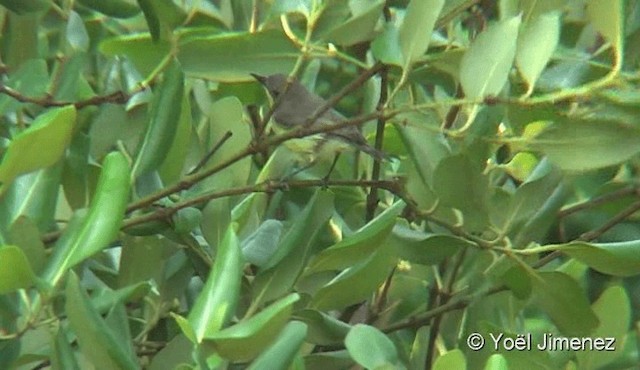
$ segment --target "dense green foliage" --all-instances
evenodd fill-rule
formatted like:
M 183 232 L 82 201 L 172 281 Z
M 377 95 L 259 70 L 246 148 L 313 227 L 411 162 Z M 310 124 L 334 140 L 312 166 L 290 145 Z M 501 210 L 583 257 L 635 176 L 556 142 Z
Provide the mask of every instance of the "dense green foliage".
M 2 20 L 0 86 L 0 369 L 352 369 L 607 369 L 630 368 L 639 362 L 637 277 L 640 273 L 640 120 L 640 2 L 635 0 L 238 0 L 0 0 Z M 250 73 L 294 75 L 350 120 L 338 124 L 360 125 L 368 141 L 394 158 L 380 163 L 362 153 L 344 152 L 335 163 L 321 156 L 312 167 L 282 143 L 319 132 L 317 125 L 283 132 L 270 122 L 270 98 Z M 592 348 L 574 345 L 572 350 L 538 350 L 545 336 L 592 341 Z

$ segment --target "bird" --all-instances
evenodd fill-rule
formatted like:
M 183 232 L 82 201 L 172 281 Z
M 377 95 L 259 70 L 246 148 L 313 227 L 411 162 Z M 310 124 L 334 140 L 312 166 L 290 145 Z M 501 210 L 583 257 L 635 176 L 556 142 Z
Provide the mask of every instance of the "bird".
M 316 111 L 326 104 L 326 100 L 305 88 L 298 80 L 294 79 L 288 84 L 288 76 L 281 74 L 274 74 L 266 76 L 250 73 L 254 78 L 265 87 L 269 94 L 277 105 L 272 113 L 276 125 L 288 130 L 303 126 L 320 127 L 338 124 L 348 119 L 333 109 L 326 111 L 313 121 L 309 121 Z M 309 161 L 313 161 L 330 153 L 336 155 L 350 148 L 356 148 L 378 160 L 388 160 L 389 156 L 385 153 L 372 147 L 366 140 L 360 131 L 353 124 L 338 129 L 298 139 L 288 140 L 285 144 L 292 151 L 304 154 L 309 157 Z

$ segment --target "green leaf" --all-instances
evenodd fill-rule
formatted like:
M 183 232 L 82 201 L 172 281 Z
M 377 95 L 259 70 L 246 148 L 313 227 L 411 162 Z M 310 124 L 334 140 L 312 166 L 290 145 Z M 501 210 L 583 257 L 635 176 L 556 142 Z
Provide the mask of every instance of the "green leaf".
M 175 135 L 170 146 L 170 148 L 162 164 L 158 170 L 165 184 L 171 184 L 177 182 L 181 177 L 187 157 L 189 153 L 192 130 L 192 109 L 188 94 L 183 94 L 182 103 L 180 110 L 180 114 L 177 125 Z
M 120 152 L 114 152 L 105 157 L 102 169 L 94 197 L 88 210 L 83 216 L 78 215 L 70 224 L 56 244 L 53 255 L 49 261 L 41 277 L 52 286 L 56 285 L 68 269 L 108 246 L 117 235 L 124 215 L 126 206 L 129 199 L 129 182 L 130 174 L 128 162 Z
M 584 121 L 569 120 L 548 125 L 537 137 L 527 140 L 526 145 L 533 150 L 539 151 L 548 156 L 551 161 L 562 169 L 569 171 L 586 171 L 619 164 L 628 160 L 640 152 L 640 130 L 635 126 L 623 124 L 618 122 L 604 121 L 600 122 L 592 121 Z
M 180 48 L 177 56 L 187 74 L 194 77 L 228 82 L 247 81 L 251 79 L 250 73 L 265 75 L 276 73 L 286 73 L 294 67 L 299 52 L 281 31 L 269 30 L 252 33 L 225 33 L 205 37 L 199 36 L 181 38 Z
M 383 31 L 374 39 L 371 45 L 371 50 L 374 56 L 383 63 L 399 66 L 403 66 L 404 57 L 403 56 L 399 41 L 399 31 L 398 26 L 390 22 L 385 23 Z
M 455 349 L 447 352 L 437 358 L 433 365 L 433 369 L 437 370 L 458 369 L 463 370 L 467 368 L 467 363 L 466 358 L 463 352 L 459 349 Z
M 81 17 L 74 11 L 70 11 L 69 18 L 67 24 L 66 33 L 66 37 L 69 44 L 74 50 L 83 51 L 87 51 L 89 44 L 89 36 L 86 29 L 83 21 Z
M 405 206 L 404 202 L 399 201 L 390 207 L 359 230 L 336 244 L 322 251 L 313 261 L 305 274 L 310 274 L 322 271 L 331 270 L 340 270 L 361 262 L 366 259 L 377 250 L 384 245 L 386 239 L 395 224 L 397 217 Z
M 211 272 L 189 315 L 188 319 L 194 331 L 197 342 L 201 342 L 203 338 L 214 334 L 227 324 L 234 315 L 239 296 L 243 262 L 239 242 L 232 227 L 230 225 L 220 246 Z
M 185 336 L 179 334 L 169 341 L 152 359 L 147 369 L 150 370 L 183 369 L 184 364 L 191 363 L 192 359 L 193 345 Z
M 282 223 L 278 220 L 268 219 L 263 222 L 256 231 L 245 239 L 242 246 L 242 251 L 246 260 L 251 263 L 259 267 L 264 267 L 269 260 L 277 250 L 283 227 Z
M 57 162 L 64 153 L 70 141 L 72 132 L 76 119 L 76 110 L 72 105 L 62 108 L 56 108 L 38 116 L 29 128 L 17 135 L 11 142 L 5 152 L 0 168 L 0 195 L 4 193 L 16 176 L 42 168 L 50 166 Z M 43 156 L 43 149 L 47 151 Z
M 500 22 L 491 26 L 477 37 L 463 56 L 460 69 L 460 82 L 467 98 L 475 100 L 481 100 L 488 96 L 497 96 L 503 88 L 507 80 L 515 56 L 518 31 L 520 24 L 520 17 L 518 16 Z
M 184 76 L 178 63 L 174 62 L 169 66 L 164 75 L 163 81 L 156 94 L 151 110 L 151 120 L 147 128 L 144 138 L 139 147 L 132 169 L 132 176 L 137 178 L 158 168 L 164 160 L 174 139 L 178 125 L 182 106 L 181 104 L 184 92 Z
M 504 285 L 508 287 L 516 298 L 521 299 L 528 299 L 531 294 L 532 290 L 532 285 L 531 278 L 521 266 L 516 265 L 510 268 L 500 276 L 500 280 Z
M 501 354 L 492 354 L 487 360 L 486 364 L 485 365 L 484 370 L 509 370 L 509 366 L 506 358 Z
M 67 338 L 67 328 L 61 326 L 57 328 L 57 334 L 52 339 L 52 350 L 51 362 L 52 368 L 60 369 L 79 370 L 81 369 L 75 357 L 74 351 Z
M 171 49 L 171 44 L 167 41 L 161 40 L 154 44 L 149 34 L 135 34 L 133 35 L 122 35 L 102 41 L 99 46 L 99 50 L 104 54 L 111 57 L 119 55 L 126 55 L 143 75 L 149 75 L 169 53 Z
M 129 1 L 125 0 L 76 0 L 81 4 L 108 16 L 116 18 L 130 18 L 140 13 L 140 8 Z
M 117 305 L 125 303 L 134 302 L 143 299 L 152 288 L 152 284 L 149 282 L 138 282 L 133 285 L 127 286 L 117 290 L 107 289 L 102 289 L 93 294 L 92 299 L 92 304 L 98 313 L 105 313 Z
M 36 13 L 24 11 L 21 15 L 5 12 L 6 20 L 2 33 L 3 45 L 3 62 L 8 66 L 10 70 L 18 68 L 32 59 L 38 58 L 41 54 L 39 49 L 42 45 L 38 34 L 39 28 L 33 25 L 41 23 L 42 13 L 40 12 Z M 3 3 L 18 3 L 25 4 L 20 0 L 14 1 L 10 0 Z M 24 3 L 31 4 L 38 2 L 32 0 Z
M 288 323 L 269 348 L 268 348 L 256 358 L 248 368 L 251 370 L 269 369 L 278 370 L 286 370 L 290 368 L 290 365 L 303 344 L 307 334 L 307 325 L 298 321 Z
M 88 161 L 91 142 L 88 136 L 83 133 L 76 133 L 73 137 L 67 153 L 64 159 L 64 165 L 62 173 L 62 183 L 64 194 L 72 209 L 84 208 L 88 204 L 89 188 L 88 190 L 89 170 L 89 165 Z
M 299 13 L 305 16 L 307 19 L 312 9 L 312 5 L 311 0 L 293 0 L 295 1 L 287 0 L 275 0 L 272 6 L 271 11 L 278 15 L 282 14 L 293 13 Z
M 616 56 L 616 64 L 621 63 L 623 52 L 623 36 L 624 38 L 623 26 L 625 18 L 624 9 L 625 2 L 621 0 L 613 0 L 608 2 L 604 2 L 596 0 L 589 0 L 587 3 L 587 14 L 593 25 L 602 35 L 607 41 L 611 43 L 615 50 Z
M 549 193 L 547 198 L 542 201 L 535 210 L 519 227 L 518 224 L 512 224 L 511 228 L 515 235 L 513 245 L 518 246 L 524 246 L 533 241 L 542 242 L 549 229 L 557 219 L 559 210 L 565 205 L 567 200 L 572 193 L 572 189 L 561 180 L 556 187 Z M 512 201 L 512 206 L 521 207 L 539 196 L 531 193 L 537 188 L 541 192 L 551 191 L 546 187 L 549 183 L 553 182 L 553 175 L 547 177 L 547 179 L 535 185 L 529 186 L 521 192 L 516 191 L 516 196 Z M 540 169 L 544 169 L 550 167 L 548 159 L 544 158 L 536 168 L 536 172 Z M 550 182 L 545 185 L 546 180 Z M 524 213 L 528 212 L 523 209 Z
M 41 230 L 46 231 L 50 230 L 54 223 L 54 219 L 56 204 L 58 200 L 61 169 L 60 161 L 56 165 L 40 170 L 19 176 L 10 185 L 0 201 L 0 214 L 4 215 L 0 220 L 0 230 L 6 230 L 21 216 L 27 217 L 33 221 L 38 228 L 38 232 Z
M 235 361 L 246 361 L 254 358 L 272 343 L 274 338 L 281 330 L 285 325 L 291 315 L 293 304 L 299 300 L 300 296 L 295 293 L 287 296 L 272 304 L 255 315 L 234 325 L 205 337 L 204 340 L 205 345 L 211 345 L 220 356 Z
M 460 154 L 444 158 L 438 165 L 434 172 L 434 180 L 433 189 L 439 197 L 442 205 L 456 208 L 463 212 L 465 228 L 475 231 L 481 230 L 485 228 L 488 222 L 488 197 L 489 193 L 487 176 L 482 173 L 480 168 L 472 162 L 469 156 Z
M 640 274 L 640 240 L 633 240 L 631 241 L 608 243 L 591 243 L 577 242 L 561 245 L 557 245 L 559 251 L 579 260 L 594 269 L 604 274 L 615 276 L 627 277 Z
M 450 144 L 440 135 L 423 135 L 424 128 L 419 127 L 421 121 L 429 118 L 424 116 L 411 114 L 406 116 L 410 123 L 406 126 L 398 125 L 397 129 L 408 152 L 422 183 L 432 186 L 433 182 L 433 175 L 436 167 L 442 159 L 451 155 L 451 151 Z
M 548 314 L 562 334 L 570 336 L 584 336 L 590 334 L 598 325 L 598 319 L 589 304 L 583 290 L 577 282 L 567 275 L 559 272 L 536 272 L 531 278 L 533 290 L 533 302 Z
M 515 193 L 509 200 L 507 207 L 500 207 L 494 203 L 490 203 L 492 214 L 495 214 L 496 221 L 494 225 L 500 227 L 503 232 L 507 232 L 511 231 L 516 232 L 520 231 L 523 224 L 531 220 L 534 215 L 541 209 L 540 205 L 550 198 L 554 191 L 560 187 L 562 178 L 561 174 L 556 170 L 536 180 L 526 182 L 516 189 Z M 498 218 L 502 219 L 498 222 Z
M 51 4 L 49 0 L 0 0 L 0 4 L 10 10 L 18 14 L 24 14 L 28 13 L 37 12 L 49 8 Z
M 397 257 L 394 255 L 394 251 L 389 244 L 384 245 L 367 257 L 368 258 L 358 264 L 348 268 L 324 286 L 312 297 L 310 307 L 323 311 L 327 310 L 341 309 L 364 300 L 370 296 L 388 276 L 396 263 Z
M 518 39 L 518 44 L 516 56 L 516 63 L 520 72 L 528 85 L 528 94 L 532 94 L 535 83 L 550 59 L 558 44 L 560 32 L 560 12 L 551 12 L 527 21 L 522 30 Z
M 592 306 L 600 324 L 596 330 L 589 336 L 593 338 L 613 338 L 615 341 L 612 346 L 615 350 L 611 351 L 591 350 L 593 351 L 580 351 L 576 352 L 577 363 L 579 368 L 601 368 L 610 363 L 623 354 L 623 345 L 628 334 L 629 327 L 631 322 L 631 305 L 629 297 L 623 286 L 615 285 L 606 289 L 594 303 Z
M 352 12 L 351 17 L 344 21 L 339 23 L 336 27 L 332 28 L 329 33 L 321 38 L 331 41 L 337 45 L 348 46 L 370 40 L 375 34 L 374 30 L 376 25 L 381 17 L 384 1 L 380 0 L 361 0 L 353 1 L 348 1 Z M 346 6 L 342 3 L 336 2 L 336 6 L 342 7 Z
M 334 197 L 331 192 L 318 190 L 299 215 L 291 227 L 282 238 L 278 248 L 265 267 L 261 269 L 254 282 L 254 294 L 262 300 L 266 301 L 280 297 L 284 294 L 288 293 L 297 280 L 309 257 L 309 251 L 318 234 L 334 212 Z
M 19 247 L 24 253 L 31 266 L 36 273 L 40 272 L 45 263 L 46 253 L 44 243 L 40 240 L 41 236 L 37 227 L 28 217 L 20 216 L 12 224 L 8 233 L 9 241 Z
M 116 335 L 90 303 L 89 298 L 82 288 L 76 275 L 72 272 L 68 277 L 66 289 L 66 302 L 65 309 L 68 316 L 70 325 L 77 338 L 81 351 L 95 364 L 100 364 L 101 368 L 106 370 L 127 369 L 138 369 L 139 367 L 135 359 L 131 357 L 125 345 Z
M 186 16 L 182 9 L 171 0 L 137 0 L 138 3 L 145 17 L 150 32 L 154 41 L 157 41 L 161 39 L 168 39 L 171 32 L 185 20 Z
M 45 59 L 29 59 L 20 65 L 20 67 L 9 75 L 7 81 L 3 84 L 21 93 L 22 95 L 34 97 L 43 96 L 47 91 L 47 87 L 49 83 L 49 75 L 47 65 Z M 0 112 L 7 112 L 12 111 L 24 104 L 6 95 L 0 95 Z
M 238 154 L 239 148 L 244 148 L 250 145 L 253 139 L 251 128 L 248 121 L 243 117 L 244 108 L 240 100 L 234 96 L 228 96 L 215 101 L 208 110 L 207 115 L 209 119 L 208 124 L 208 134 L 205 142 L 207 150 L 212 150 L 214 146 L 222 140 L 226 135 L 231 134 L 222 147 L 218 148 L 213 157 L 208 160 L 203 169 L 207 169 L 222 164 Z M 188 197 L 205 192 L 227 189 L 236 186 L 244 186 L 250 175 L 253 162 L 249 156 L 235 162 L 216 175 L 200 182 L 188 192 Z
M 12 245 L 7 245 L 3 246 L 0 246 L 0 294 L 4 294 L 12 292 L 19 289 L 25 289 L 31 286 L 35 280 L 35 276 L 29 263 L 27 257 L 20 248 Z
M 360 365 L 368 369 L 374 369 L 392 365 L 394 369 L 400 369 L 404 368 L 399 359 L 397 351 L 392 341 L 386 335 L 376 328 L 368 325 L 360 324 L 356 324 L 349 332 L 345 339 L 345 345 L 351 357 Z
M 398 37 L 403 58 L 405 71 L 409 69 L 409 66 L 426 52 L 429 44 L 435 23 L 443 7 L 445 0 L 411 0 L 407 7 L 404 19 L 399 31 Z
M 388 243 L 392 244 L 397 253 L 398 257 L 413 263 L 417 263 L 427 265 L 436 265 L 465 248 L 473 247 L 473 244 L 464 239 L 449 235 L 437 234 L 436 235 L 413 229 L 405 223 L 400 223 L 394 227 L 391 235 L 388 240 Z
M 341 343 L 351 328 L 351 326 L 344 322 L 324 312 L 310 309 L 305 309 L 295 313 L 294 317 L 298 320 L 305 322 L 308 326 L 309 332 L 307 342 L 315 344 L 326 345 Z

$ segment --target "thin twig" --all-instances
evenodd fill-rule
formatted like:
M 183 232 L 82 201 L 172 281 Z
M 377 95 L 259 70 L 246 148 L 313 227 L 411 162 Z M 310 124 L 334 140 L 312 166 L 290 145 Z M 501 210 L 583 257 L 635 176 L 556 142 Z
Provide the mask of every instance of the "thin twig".
M 388 93 L 388 70 L 384 68 L 380 70 L 381 82 L 381 88 L 380 95 L 376 110 L 382 112 L 387 103 Z M 366 220 L 371 220 L 374 216 L 378 201 L 377 189 L 374 185 L 369 191 L 366 202 Z M 377 121 L 376 134 L 375 149 L 381 151 L 384 139 L 384 131 L 386 120 L 383 116 L 379 116 Z M 374 158 L 371 179 L 376 180 L 380 178 L 381 168 L 381 162 L 378 158 Z
M 186 177 L 176 184 L 134 202 L 128 206 L 127 212 L 131 212 L 138 209 L 144 208 L 165 197 L 190 188 L 200 181 L 212 175 L 221 171 L 247 156 L 258 153 L 269 147 L 276 146 L 283 142 L 291 139 L 304 137 L 318 133 L 330 132 L 351 125 L 362 123 L 377 117 L 381 114 L 376 112 L 374 113 L 362 115 L 335 125 L 324 126 L 304 127 L 292 130 L 288 132 L 265 141 L 255 142 L 219 164 L 210 168 Z M 391 117 L 399 112 L 389 112 L 385 117 Z
M 558 212 L 558 217 L 562 218 L 574 213 L 584 210 L 594 208 L 605 203 L 630 195 L 636 194 L 637 196 L 639 189 L 635 186 L 620 189 L 586 201 L 567 208 Z
M 362 73 L 355 79 L 344 87 L 336 94 L 331 97 L 310 116 L 306 121 L 305 126 L 311 125 L 326 112 L 334 107 L 340 100 L 353 91 L 361 86 L 370 78 L 385 67 L 382 63 L 378 62 Z
M 635 213 L 640 210 L 640 201 L 637 201 L 620 212 L 603 225 L 596 229 L 584 233 L 575 241 L 589 242 L 599 237 L 609 230 Z M 539 268 L 549 263 L 562 255 L 561 250 L 556 250 L 546 255 L 537 261 L 531 266 L 534 268 Z
M 105 104 L 109 103 L 116 104 L 125 104 L 133 94 L 127 94 L 121 91 L 117 91 L 106 95 L 99 95 L 83 100 L 75 102 L 67 101 L 58 101 L 52 100 L 51 96 L 47 96 L 39 98 L 30 97 L 23 95 L 19 92 L 5 85 L 0 84 L 0 94 L 4 94 L 11 97 L 16 100 L 23 103 L 30 103 L 45 107 L 58 107 L 72 105 L 79 109 L 89 106 Z
M 498 286 L 481 293 L 474 293 L 456 298 L 453 298 L 446 303 L 427 311 L 412 317 L 399 323 L 393 324 L 381 329 L 384 333 L 389 333 L 408 328 L 418 328 L 428 324 L 435 317 L 444 313 L 455 310 L 462 309 L 466 307 L 477 299 L 501 292 L 508 289 L 504 286 Z
M 191 175 L 197 172 L 203 167 L 205 166 L 208 161 L 215 153 L 227 140 L 231 138 L 233 134 L 231 131 L 227 131 L 223 136 L 209 152 L 187 175 Z
M 600 227 L 596 229 L 582 234 L 578 239 L 580 241 L 590 241 L 596 239 L 606 232 L 632 215 L 640 209 L 640 201 L 637 201 L 621 211 Z
M 280 190 L 285 190 L 293 188 L 344 186 L 370 186 L 374 185 L 394 193 L 398 192 L 399 186 L 398 181 L 394 180 L 382 180 L 378 181 L 368 180 L 333 180 L 320 179 L 316 180 L 278 181 L 269 181 L 262 183 L 222 190 L 205 194 L 176 203 L 170 207 L 164 207 L 155 211 L 139 216 L 132 217 L 123 222 L 122 228 L 127 228 L 148 222 L 167 218 L 181 209 L 203 204 L 211 200 L 226 197 L 251 193 L 271 193 Z

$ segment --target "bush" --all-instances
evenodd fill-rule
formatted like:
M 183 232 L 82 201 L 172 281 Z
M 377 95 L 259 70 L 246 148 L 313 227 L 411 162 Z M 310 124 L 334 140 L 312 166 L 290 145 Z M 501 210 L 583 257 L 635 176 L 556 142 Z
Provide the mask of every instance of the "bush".
M 637 277 L 640 272 L 640 228 L 638 216 L 640 9 L 638 1 L 556 0 L 534 2 L 522 0 L 280 1 L 0 0 L 3 23 L 0 95 L 0 368 L 199 369 L 381 369 L 628 368 L 637 365 Z M 282 87 L 303 97 L 296 80 L 315 94 L 289 105 L 303 120 L 276 113 L 280 125 L 270 118 L 288 92 L 272 97 L 252 75 L 267 76 L 278 73 L 291 76 Z M 384 152 L 389 156 L 381 161 L 353 148 Z

